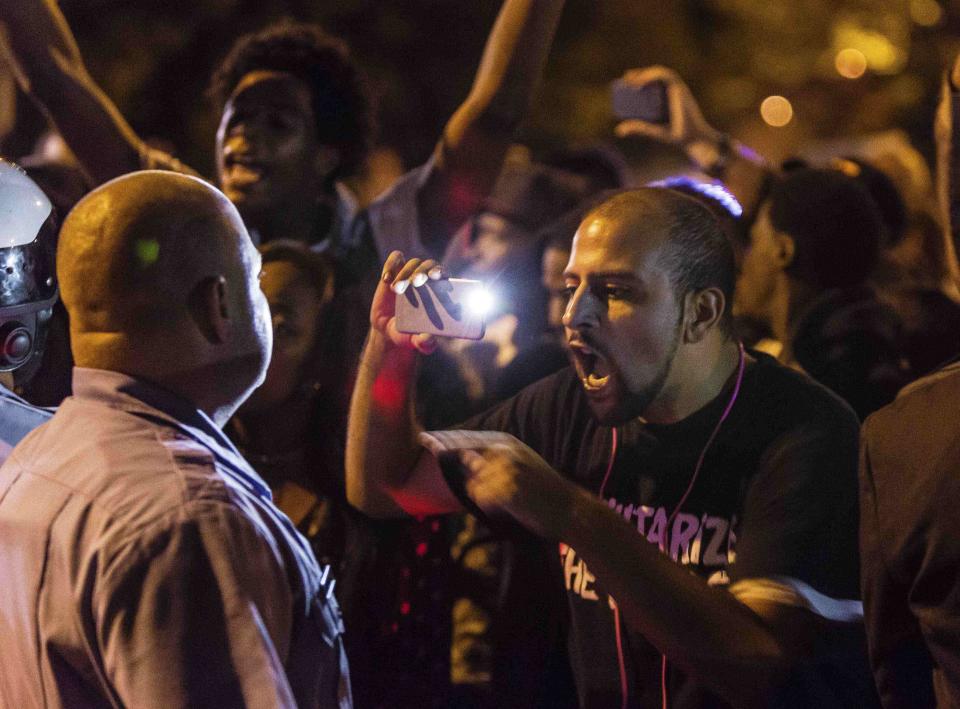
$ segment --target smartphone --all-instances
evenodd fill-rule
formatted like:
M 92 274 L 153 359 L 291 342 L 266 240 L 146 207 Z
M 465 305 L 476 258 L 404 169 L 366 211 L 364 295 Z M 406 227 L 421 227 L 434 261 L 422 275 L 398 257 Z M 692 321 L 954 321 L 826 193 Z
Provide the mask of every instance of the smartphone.
M 667 99 L 666 85 L 663 81 L 657 80 L 641 85 L 626 80 L 622 78 L 612 81 L 611 88 L 613 111 L 617 118 L 621 120 L 639 120 L 657 124 L 666 124 L 669 120 L 669 109 Z
M 445 337 L 478 340 L 483 338 L 485 330 L 485 316 L 489 306 L 489 295 L 480 280 L 453 279 L 430 280 L 419 288 L 410 287 L 402 294 L 397 296 L 396 307 L 396 323 L 398 331 L 409 334 L 424 333 Z

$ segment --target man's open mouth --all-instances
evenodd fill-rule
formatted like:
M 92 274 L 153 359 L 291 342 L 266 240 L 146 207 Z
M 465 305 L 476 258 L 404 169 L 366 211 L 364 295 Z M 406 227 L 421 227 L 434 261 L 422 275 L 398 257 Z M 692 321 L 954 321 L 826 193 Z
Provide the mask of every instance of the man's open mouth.
M 589 393 L 601 392 L 611 381 L 612 369 L 609 362 L 605 356 L 593 348 L 581 343 L 571 343 L 571 349 L 578 374 L 585 389 Z
M 256 182 L 261 180 L 266 172 L 266 167 L 260 162 L 249 156 L 241 154 L 232 154 L 225 157 L 225 179 L 233 185 L 242 185 Z

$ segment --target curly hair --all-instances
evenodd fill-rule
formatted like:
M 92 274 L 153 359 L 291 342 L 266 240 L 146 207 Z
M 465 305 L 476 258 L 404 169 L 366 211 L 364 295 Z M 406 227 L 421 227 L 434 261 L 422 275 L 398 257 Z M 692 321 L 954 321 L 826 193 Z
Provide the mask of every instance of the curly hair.
M 241 79 L 250 72 L 260 70 L 286 72 L 302 80 L 310 87 L 318 139 L 321 144 L 335 147 L 339 151 L 340 163 L 330 177 L 334 180 L 351 176 L 358 172 L 368 152 L 374 129 L 372 101 L 364 77 L 350 56 L 347 46 L 315 25 L 282 21 L 257 32 L 240 37 L 212 75 L 209 93 L 221 109 Z

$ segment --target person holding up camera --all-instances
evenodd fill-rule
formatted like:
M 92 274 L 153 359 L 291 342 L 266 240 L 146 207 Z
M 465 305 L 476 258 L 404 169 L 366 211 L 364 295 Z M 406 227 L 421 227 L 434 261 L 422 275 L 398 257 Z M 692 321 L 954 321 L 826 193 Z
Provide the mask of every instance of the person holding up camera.
M 573 364 L 451 432 L 421 433 L 408 405 L 419 355 L 435 348 L 435 334 L 400 332 L 395 317 L 396 294 L 443 276 L 438 264 L 393 253 L 387 260 L 371 311 L 371 328 L 352 402 L 347 449 L 347 496 L 360 510 L 377 517 L 450 512 L 466 507 L 500 530 L 533 535 L 560 548 L 558 579 L 562 577 L 568 610 L 567 644 L 580 707 L 763 705 L 869 706 L 874 700 L 865 658 L 857 578 L 856 475 L 858 424 L 852 411 L 824 388 L 762 354 L 744 351 L 729 328 L 735 273 L 732 248 L 709 210 L 691 198 L 665 188 L 646 188 L 616 195 L 593 210 L 580 225 L 565 274 L 569 301 L 562 321 Z

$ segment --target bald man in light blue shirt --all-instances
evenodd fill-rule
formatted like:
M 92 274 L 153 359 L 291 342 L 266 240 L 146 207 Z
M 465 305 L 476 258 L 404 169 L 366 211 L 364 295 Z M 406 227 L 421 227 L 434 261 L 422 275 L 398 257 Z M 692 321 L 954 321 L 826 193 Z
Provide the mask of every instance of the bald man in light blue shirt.
M 219 430 L 263 378 L 272 346 L 269 310 L 258 283 L 260 261 L 236 210 L 220 192 L 194 177 L 146 171 L 119 178 L 92 193 L 74 209 L 63 228 L 57 257 L 62 297 L 70 317 L 75 367 L 73 393 L 50 420 L 25 437 L 0 469 L 0 638 L 0 706 L 33 707 L 350 707 L 352 702 L 340 615 L 329 570 L 318 567 L 306 541 L 272 502 L 268 488 Z

